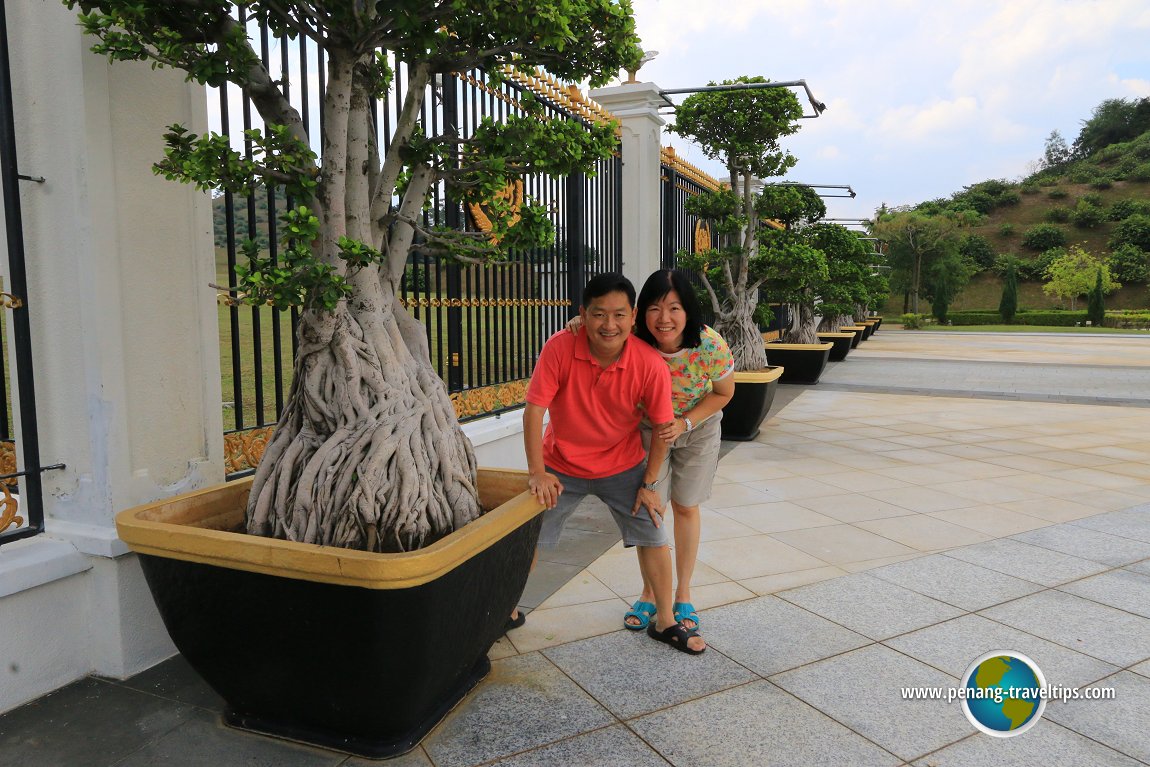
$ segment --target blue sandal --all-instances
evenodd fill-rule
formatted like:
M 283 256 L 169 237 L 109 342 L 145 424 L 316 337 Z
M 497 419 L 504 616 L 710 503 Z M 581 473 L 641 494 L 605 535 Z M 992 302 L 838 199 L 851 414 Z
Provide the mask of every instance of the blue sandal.
M 641 601 L 636 601 L 632 606 L 631 610 L 625 613 L 624 625 L 626 629 L 638 631 L 646 629 L 656 613 L 656 606 L 652 603 Z M 627 623 L 626 618 L 633 617 L 640 622 L 636 624 Z
M 677 602 L 673 604 L 673 614 L 676 621 L 681 623 L 686 620 L 693 621 L 696 626 L 687 630 L 696 631 L 700 628 L 700 621 L 695 607 L 689 602 Z

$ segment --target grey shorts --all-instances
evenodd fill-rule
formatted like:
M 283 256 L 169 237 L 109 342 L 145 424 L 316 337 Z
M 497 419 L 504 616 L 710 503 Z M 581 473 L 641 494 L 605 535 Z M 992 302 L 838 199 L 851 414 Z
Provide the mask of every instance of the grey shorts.
M 691 431 L 681 434 L 673 444 L 661 470 L 658 489 L 665 504 L 669 499 L 681 506 L 697 506 L 708 500 L 711 495 L 714 476 L 716 472 L 721 444 L 721 428 L 722 410 L 708 418 Z M 652 434 L 652 428 L 644 422 L 640 427 L 644 448 L 649 451 Z
M 563 474 L 548 467 L 547 471 L 556 475 L 564 488 L 555 507 L 545 510 L 538 544 L 545 548 L 554 548 L 558 544 L 561 532 L 568 518 L 585 495 L 594 495 L 604 502 L 610 510 L 624 542 L 627 546 L 656 547 L 668 546 L 668 539 L 665 527 L 655 527 L 647 510 L 642 508 L 635 516 L 631 513 L 642 482 L 647 462 L 643 461 L 636 466 L 621 473 L 598 479 L 584 479 Z

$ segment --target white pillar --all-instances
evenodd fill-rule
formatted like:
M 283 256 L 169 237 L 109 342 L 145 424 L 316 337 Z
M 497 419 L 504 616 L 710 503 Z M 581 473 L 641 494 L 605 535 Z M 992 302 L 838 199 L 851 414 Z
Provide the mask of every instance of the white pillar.
M 47 534 L 3 547 L 0 563 L 19 546 L 33 576 L 0 607 L 0 711 L 70 680 L 40 670 L 66 668 L 72 677 L 93 671 L 123 678 L 174 653 L 135 561 L 115 535 L 113 517 L 123 508 L 224 479 L 218 333 L 214 292 L 208 285 L 215 277 L 210 199 L 204 193 L 152 174 L 151 165 L 162 158 L 165 126 L 179 121 L 198 134 L 207 129 L 204 89 L 185 83 L 182 74 L 137 62 L 110 64 L 88 51 L 94 40 L 82 36 L 73 10 L 51 3 L 7 3 L 20 172 L 46 178 L 44 184 L 21 184 L 41 459 L 43 464 L 64 463 L 67 469 L 43 474 Z M 88 567 L 71 566 L 68 578 L 43 558 L 56 562 L 60 545 L 83 554 Z
M 592 90 L 588 96 L 603 106 L 619 121 L 623 169 L 622 180 L 622 242 L 623 272 L 639 289 L 650 274 L 661 266 L 660 192 L 660 153 L 662 128 L 665 124 L 657 109 L 667 103 L 654 83 L 640 82 Z

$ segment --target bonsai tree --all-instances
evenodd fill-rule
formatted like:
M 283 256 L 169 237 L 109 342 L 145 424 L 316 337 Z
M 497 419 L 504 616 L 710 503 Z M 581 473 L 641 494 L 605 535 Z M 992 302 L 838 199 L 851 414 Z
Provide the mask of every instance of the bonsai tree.
M 687 201 L 686 211 L 707 220 L 719 237 L 719 247 L 690 254 L 681 250 L 677 257 L 681 266 L 698 272 L 711 301 L 716 328 L 731 348 L 737 370 L 757 370 L 766 366 L 766 355 L 755 317 L 759 291 L 770 269 L 769 259 L 760 242 L 762 227 L 762 194 L 754 192 L 755 180 L 780 175 L 795 165 L 796 159 L 778 145 L 779 138 L 797 132 L 802 111 L 797 97 L 784 87 L 691 94 L 677 109 L 675 125 L 670 130 L 696 142 L 707 157 L 723 162 L 729 173 L 730 188 L 701 194 Z M 769 83 L 764 77 L 741 77 L 722 84 Z
M 538 105 L 524 97 L 527 115 L 485 122 L 467 139 L 447 130 L 435 136 L 417 120 L 434 78 L 478 68 L 497 81 L 506 67 L 543 67 L 559 78 L 605 84 L 623 68 L 635 69 L 640 54 L 629 0 L 569 0 L 532 14 L 510 0 L 370 3 L 324 0 L 63 0 L 70 7 L 80 6 L 83 30 L 99 39 L 93 50 L 115 61 L 139 60 L 184 70 L 191 80 L 213 86 L 235 83 L 250 97 L 266 127 L 246 134 L 254 149 L 252 159 L 235 151 L 224 136 L 197 136 L 176 125 L 166 134 L 166 155 L 154 168 L 166 177 L 210 189 L 245 193 L 264 184 L 278 185 L 299 204 L 282 217 L 290 241 L 277 264 L 259 256 L 253 244 L 234 290 L 248 303 L 301 306 L 294 380 L 280 420 L 256 473 L 246 514 L 248 532 L 306 542 L 379 551 L 414 550 L 481 515 L 473 451 L 457 422 L 445 387 L 431 365 L 423 329 L 397 302 L 404 266 L 413 248 L 469 263 L 488 263 L 512 249 L 539 246 L 551 239 L 551 227 L 542 208 L 527 201 L 514 214 L 496 195 L 522 174 L 590 172 L 595 161 L 609 155 L 616 143 L 612 126 L 541 119 Z M 281 35 L 313 39 L 326 60 L 327 79 L 322 108 L 322 135 L 313 135 L 262 63 L 237 12 Z M 433 188 L 444 187 L 452 204 L 483 203 L 491 213 L 491 232 L 477 233 L 425 226 L 421 213 Z M 376 99 L 390 91 L 389 51 L 407 64 L 404 99 L 387 150 L 379 144 L 372 112 Z
M 827 260 L 828 272 L 827 278 L 819 287 L 819 300 L 812 313 L 821 314 L 822 318 L 818 326 L 819 331 L 836 331 L 840 326 L 852 324 L 857 313 L 865 316 L 866 307 L 874 300 L 870 292 L 879 286 L 871 278 L 874 271 L 871 261 L 874 253 L 853 233 L 839 225 L 822 223 L 811 227 L 811 242 L 822 251 Z

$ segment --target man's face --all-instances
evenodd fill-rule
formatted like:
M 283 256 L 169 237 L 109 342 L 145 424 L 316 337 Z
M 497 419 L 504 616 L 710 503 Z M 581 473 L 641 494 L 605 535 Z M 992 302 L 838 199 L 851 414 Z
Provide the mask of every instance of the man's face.
M 635 312 L 628 299 L 627 294 L 621 291 L 614 291 L 591 300 L 588 306 L 580 308 L 580 314 L 583 320 L 590 350 L 596 357 L 605 358 L 615 357 L 621 353 L 627 337 L 630 333 L 635 321 Z

